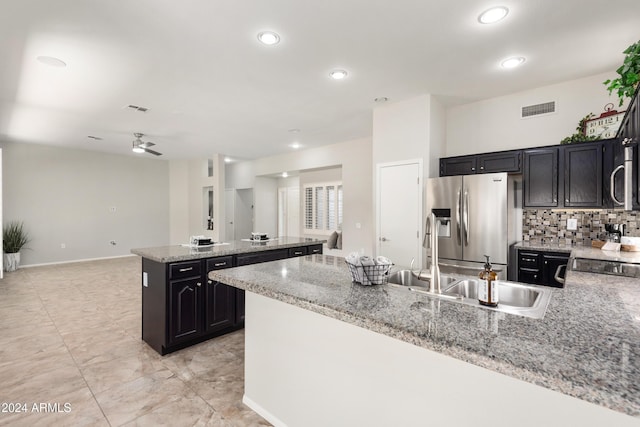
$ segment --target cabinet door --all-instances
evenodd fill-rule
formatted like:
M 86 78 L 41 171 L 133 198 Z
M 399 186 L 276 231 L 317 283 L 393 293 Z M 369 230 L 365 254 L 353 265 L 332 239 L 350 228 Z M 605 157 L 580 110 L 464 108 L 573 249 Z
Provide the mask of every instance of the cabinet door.
M 206 332 L 212 332 L 232 327 L 235 323 L 235 288 L 217 281 L 207 280 L 205 309 L 206 317 Z
M 555 274 L 559 266 L 567 265 L 569 259 L 568 255 L 551 254 L 553 255 L 543 254 L 543 276 L 544 278 L 543 283 L 548 286 L 561 287 L 565 285 L 555 280 Z
M 241 289 L 236 289 L 236 293 L 235 316 L 235 321 L 236 325 L 244 325 L 245 317 L 245 291 Z
M 447 176 L 462 175 L 475 174 L 477 166 L 477 156 L 459 156 L 461 157 L 440 158 L 440 176 Z
M 505 172 L 516 173 L 521 171 L 521 161 L 522 151 L 506 151 L 508 152 L 503 152 L 478 155 L 478 173 L 488 173 Z
M 599 208 L 603 206 L 603 184 L 602 180 L 603 160 L 603 146 L 600 142 L 596 144 L 588 144 L 564 147 L 564 207 L 584 207 Z
M 547 149 L 540 149 L 526 150 L 524 153 L 524 176 L 523 180 L 524 202 L 525 207 L 558 207 L 558 148 L 549 148 Z
M 202 285 L 200 277 L 178 281 L 173 281 L 169 283 L 169 341 L 172 343 L 183 341 L 193 338 L 201 334 L 202 330 L 202 312 L 201 305 Z

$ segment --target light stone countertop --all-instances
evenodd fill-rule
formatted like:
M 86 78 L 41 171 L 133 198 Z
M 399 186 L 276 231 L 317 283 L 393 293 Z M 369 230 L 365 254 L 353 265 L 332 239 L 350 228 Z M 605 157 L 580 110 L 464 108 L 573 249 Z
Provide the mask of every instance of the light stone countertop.
M 571 257 L 578 258 L 601 260 L 622 262 L 640 264 L 640 252 L 610 251 L 605 251 L 599 248 L 578 245 L 574 246 L 568 246 L 544 243 L 539 243 L 521 242 L 514 245 L 516 249 L 527 249 L 551 252 L 564 252 L 571 253 Z
M 306 309 L 513 377 L 640 418 L 640 280 L 568 271 L 564 289 L 550 288 L 553 294 L 544 319 L 532 319 L 461 304 L 387 285 L 363 286 L 353 283 L 343 258 L 321 255 L 310 256 L 209 272 L 209 278 Z
M 144 258 L 163 263 L 183 261 L 222 256 L 261 252 L 269 250 L 289 248 L 304 246 L 320 245 L 326 242 L 326 240 L 311 238 L 287 237 L 280 237 L 278 238 L 263 242 L 255 242 L 238 240 L 227 242 L 228 244 L 200 247 L 187 247 L 178 245 L 131 249 L 131 253 L 138 255 Z

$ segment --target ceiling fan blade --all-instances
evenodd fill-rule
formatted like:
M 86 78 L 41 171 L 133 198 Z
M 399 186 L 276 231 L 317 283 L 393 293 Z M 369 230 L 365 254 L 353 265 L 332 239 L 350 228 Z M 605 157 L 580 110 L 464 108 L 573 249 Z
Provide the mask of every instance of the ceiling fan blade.
M 142 142 L 142 143 L 138 145 L 143 148 L 148 148 L 157 144 L 154 143 L 152 142 Z
M 148 149 L 143 147 L 141 147 L 145 152 L 158 156 L 162 155 L 162 153 L 157 152 L 153 150 Z

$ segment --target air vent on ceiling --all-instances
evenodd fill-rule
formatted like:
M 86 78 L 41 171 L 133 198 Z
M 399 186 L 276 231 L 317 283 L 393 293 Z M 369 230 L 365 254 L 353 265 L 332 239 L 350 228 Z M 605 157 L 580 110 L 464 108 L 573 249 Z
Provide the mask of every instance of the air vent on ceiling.
M 99 141 L 103 140 L 103 138 L 96 136 L 92 135 L 88 135 L 87 138 L 94 140 Z
M 555 101 L 548 102 L 534 105 L 525 106 L 521 108 L 521 118 L 528 118 L 536 116 L 550 114 L 555 113 L 556 109 L 556 105 Z
M 126 108 L 136 111 L 146 113 L 149 109 L 149 108 L 131 104 L 125 107 Z

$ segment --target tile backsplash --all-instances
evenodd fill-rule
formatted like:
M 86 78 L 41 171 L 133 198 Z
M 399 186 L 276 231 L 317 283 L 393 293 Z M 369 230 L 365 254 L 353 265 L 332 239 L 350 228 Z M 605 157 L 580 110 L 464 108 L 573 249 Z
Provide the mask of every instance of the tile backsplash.
M 539 209 L 523 209 L 523 241 L 567 245 L 585 245 L 590 246 L 592 240 L 605 240 L 606 233 L 604 224 L 626 224 L 625 235 L 629 236 L 640 237 L 640 212 L 633 211 L 607 210 L 573 210 Z M 573 231 L 567 230 L 567 221 L 570 217 L 577 219 L 577 230 Z

